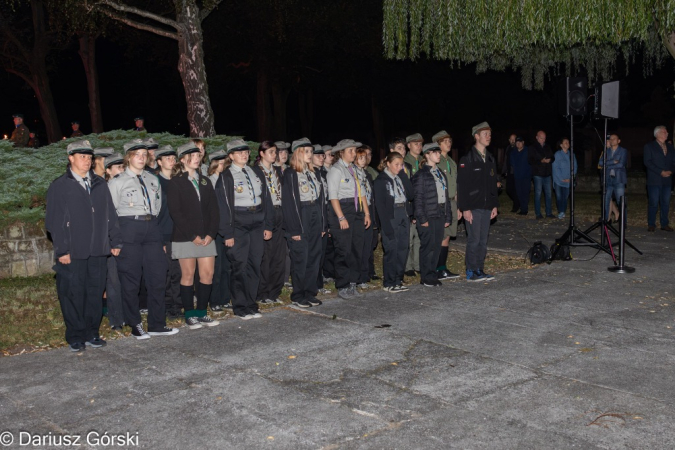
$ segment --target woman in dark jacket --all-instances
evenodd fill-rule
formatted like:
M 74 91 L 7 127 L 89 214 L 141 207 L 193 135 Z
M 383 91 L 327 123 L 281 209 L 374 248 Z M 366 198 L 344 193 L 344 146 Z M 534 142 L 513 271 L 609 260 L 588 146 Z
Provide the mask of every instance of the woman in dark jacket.
M 404 272 L 409 249 L 409 236 L 410 218 L 408 214 L 406 205 L 412 198 L 412 193 L 401 180 L 398 175 L 404 168 L 403 156 L 396 152 L 391 152 L 380 164 L 380 173 L 374 184 L 375 207 L 379 219 L 384 253 L 383 262 L 383 290 L 393 293 L 403 292 L 409 289 L 403 285 Z
M 372 243 L 373 239 L 374 230 L 377 226 L 377 216 L 374 205 L 373 191 L 374 187 L 374 181 L 371 176 L 366 170 L 368 158 L 367 154 L 366 145 L 357 149 L 356 156 L 354 163 L 356 170 L 356 174 L 361 184 L 362 191 L 367 202 L 373 221 L 372 226 L 365 229 L 360 269 L 360 275 L 356 286 L 361 289 L 366 289 L 374 287 L 368 283 L 370 280 L 370 263 L 373 259 L 374 248 Z
M 282 188 L 284 223 L 286 237 L 289 247 L 291 262 L 291 275 L 293 287 L 291 299 L 295 305 L 306 308 L 320 305 L 322 302 L 316 298 L 318 287 L 316 282 L 320 268 L 322 246 L 321 239 L 325 232 L 325 205 L 323 184 L 311 166 L 313 147 L 309 141 L 305 139 L 292 142 L 293 153 L 290 160 L 289 168 L 284 172 Z
M 436 268 L 445 227 L 448 227 L 452 220 L 451 204 L 448 194 L 447 180 L 444 175 L 436 165 L 440 160 L 440 147 L 435 142 L 424 146 L 423 150 L 424 158 L 423 165 L 418 172 L 414 175 L 412 180 L 414 193 L 414 208 L 417 228 L 420 238 L 420 252 L 419 256 L 421 277 L 421 284 L 428 287 L 443 285 L 438 279 Z
M 215 321 L 207 316 L 207 308 L 212 286 L 216 252 L 214 241 L 218 230 L 219 220 L 218 206 L 212 184 L 208 178 L 200 173 L 201 157 L 198 147 L 191 142 L 178 148 L 179 163 L 174 167 L 174 175 L 168 184 L 167 194 L 170 214 L 174 224 L 172 236 L 172 257 L 179 260 L 181 271 L 180 294 L 183 304 L 186 324 L 191 329 L 218 325 L 219 322 Z M 197 263 L 199 267 L 199 282 L 197 288 L 197 309 L 194 308 L 194 276 Z

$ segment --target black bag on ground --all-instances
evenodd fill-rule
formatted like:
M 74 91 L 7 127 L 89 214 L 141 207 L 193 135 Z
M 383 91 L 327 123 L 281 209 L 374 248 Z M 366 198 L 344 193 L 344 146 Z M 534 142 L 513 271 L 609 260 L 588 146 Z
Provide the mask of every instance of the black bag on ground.
M 554 260 L 569 261 L 572 259 L 571 256 L 570 249 L 568 245 L 561 245 L 558 251 L 555 255 Z M 554 243 L 550 249 L 550 254 L 553 255 L 558 244 Z
M 545 262 L 549 260 L 550 254 L 549 250 L 542 242 L 538 241 L 528 250 L 526 257 L 528 261 L 532 264 L 540 264 Z

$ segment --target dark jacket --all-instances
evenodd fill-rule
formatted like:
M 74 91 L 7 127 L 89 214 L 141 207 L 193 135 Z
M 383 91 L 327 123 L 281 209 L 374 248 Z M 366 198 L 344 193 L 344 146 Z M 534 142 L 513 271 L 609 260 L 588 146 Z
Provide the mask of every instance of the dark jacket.
M 413 187 L 412 183 L 410 179 L 407 175 L 404 170 L 401 170 L 398 175 L 403 185 L 409 200 L 407 203 L 406 208 L 407 213 L 410 217 L 414 216 L 414 211 L 413 202 L 414 196 L 413 191 Z
M 301 207 L 298 177 L 298 172 L 291 168 L 285 171 L 284 170 L 282 188 L 282 209 L 284 220 L 284 230 L 290 236 L 298 236 L 303 234 L 304 228 L 301 218 Z M 320 189 L 318 201 L 321 208 L 321 216 L 322 220 L 321 227 L 321 231 L 327 231 L 327 225 L 325 201 L 325 195 L 323 187 L 323 183 L 319 179 Z M 321 176 L 316 169 L 315 174 L 317 178 Z
M 667 155 L 663 155 L 663 151 L 657 141 L 655 140 L 644 146 L 643 155 L 643 159 L 647 174 L 647 186 L 671 185 L 672 174 L 670 177 L 661 177 L 661 171 L 675 171 L 675 150 L 673 145 L 666 143 L 667 149 Z
M 487 151 L 485 163 L 476 148 L 472 147 L 471 151 L 461 158 L 458 167 L 458 210 L 463 211 L 481 209 L 491 210 L 499 206 L 498 202 L 497 175 L 496 165 L 494 157 Z
M 391 177 L 382 171 L 378 176 L 374 183 L 374 196 L 377 214 L 381 232 L 388 237 L 393 238 L 395 231 L 391 223 L 394 216 L 394 202 L 395 198 L 394 193 L 395 185 Z M 409 189 L 403 182 L 401 175 L 405 176 L 402 170 L 399 174 L 404 190 L 405 195 L 408 200 L 413 199 L 412 186 Z
M 528 151 L 529 155 L 528 160 L 531 167 L 533 176 L 548 177 L 552 175 L 552 164 L 554 160 L 554 151 L 546 144 L 542 147 L 537 141 L 536 143 L 528 147 Z M 545 158 L 550 158 L 550 163 L 542 163 L 541 160 Z
M 204 238 L 208 235 L 215 240 L 219 224 L 219 210 L 217 200 L 210 180 L 202 175 L 197 171 L 196 173 L 199 177 L 199 198 L 193 184 L 188 178 L 189 173 L 185 172 L 172 178 L 167 184 L 167 195 L 170 215 L 174 225 L 171 240 L 175 242 L 191 242 L 197 237 Z
M 528 147 L 524 147 L 522 151 L 519 152 L 516 147 L 516 150 L 510 153 L 510 163 L 514 179 L 524 180 L 528 180 L 532 178 L 532 170 L 528 160 L 529 160 L 529 152 Z
M 367 181 L 370 185 L 371 190 L 373 197 L 369 208 L 369 212 L 371 217 L 372 224 L 370 225 L 375 228 L 379 228 L 380 227 L 376 209 L 374 185 L 374 180 L 371 173 L 366 168 L 364 171 Z
M 161 189 L 161 208 L 158 216 L 158 225 L 162 233 L 164 243 L 171 242 L 174 224 L 169 211 L 168 198 L 167 194 L 168 190 L 168 185 L 170 180 L 165 179 L 162 175 L 157 175 Z
M 219 222 L 218 233 L 226 240 L 234 238 L 234 230 L 236 218 L 234 199 L 234 182 L 231 172 L 228 168 L 221 173 L 216 183 L 215 193 L 218 202 L 220 219 Z M 263 187 L 261 197 L 264 215 L 264 229 L 268 231 L 273 231 L 274 209 L 271 201 L 269 197 L 269 191 L 266 187 L 266 183 L 264 178 L 254 172 L 258 176 Z
M 445 196 L 444 209 L 441 209 L 437 192 L 435 179 L 429 165 L 422 165 L 412 179 L 414 198 L 414 214 L 418 223 L 426 223 L 431 218 L 445 217 L 445 223 L 452 223 L 452 216 L 451 205 L 447 188 L 443 191 Z
M 86 259 L 92 256 L 105 256 L 110 255 L 111 245 L 116 248 L 121 248 L 121 235 L 117 220 L 116 210 L 106 182 L 92 171 L 88 172 L 91 183 L 91 194 L 87 193 L 68 169 L 65 174 L 54 180 L 48 188 L 46 209 L 45 226 L 51 237 L 53 243 L 54 255 L 56 259 L 67 254 L 73 259 Z

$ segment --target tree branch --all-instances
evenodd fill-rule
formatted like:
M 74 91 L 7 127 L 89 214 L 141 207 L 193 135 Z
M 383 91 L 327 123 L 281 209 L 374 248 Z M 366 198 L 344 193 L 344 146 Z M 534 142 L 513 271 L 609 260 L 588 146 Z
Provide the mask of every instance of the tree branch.
M 28 76 L 22 72 L 19 71 L 12 68 L 5 68 L 6 72 L 13 74 L 19 77 L 25 81 L 33 90 L 37 92 L 36 86 Z
M 31 59 L 29 58 L 30 53 L 28 50 L 21 42 L 18 38 L 12 31 L 8 25 L 6 20 L 4 16 L 0 13 L 0 29 L 9 41 L 16 46 L 18 50 L 23 56 L 27 60 Z
M 150 32 L 158 35 L 176 40 L 179 38 L 177 33 L 169 31 L 150 25 L 145 24 L 131 20 L 124 16 L 115 13 L 115 12 L 104 9 L 101 11 L 108 16 L 113 19 L 121 22 L 127 25 L 137 29 Z
M 200 13 L 200 22 L 203 22 L 216 7 L 217 9 L 218 5 L 223 1 L 221 0 L 216 0 L 214 4 L 211 6 L 207 8 L 202 9 Z
M 153 13 L 134 7 L 129 6 L 124 4 L 117 3 L 110 0 L 101 0 L 101 4 L 106 5 L 118 11 L 133 14 L 149 19 L 159 22 L 163 24 L 171 27 L 177 30 L 180 29 L 179 23 L 175 21 Z

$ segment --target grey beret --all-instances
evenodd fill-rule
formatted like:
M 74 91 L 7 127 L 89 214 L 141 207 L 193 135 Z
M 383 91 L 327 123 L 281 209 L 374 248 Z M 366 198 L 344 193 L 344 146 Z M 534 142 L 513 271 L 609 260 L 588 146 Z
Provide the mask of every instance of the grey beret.
M 138 116 L 134 118 L 134 121 L 143 120 L 144 120 L 144 117 L 142 116 Z
M 447 131 L 443 130 L 433 135 L 432 140 L 432 142 L 439 143 L 440 140 L 451 137 L 450 136 L 450 135 Z
M 94 148 L 94 156 L 99 157 L 107 157 L 113 154 L 114 152 L 114 148 L 112 147 L 102 147 L 98 148 Z
M 166 145 L 159 147 L 155 152 L 155 159 L 159 158 L 163 156 L 169 156 L 171 155 L 176 156 L 177 154 L 176 152 L 171 145 Z
M 422 152 L 425 153 L 426 153 L 430 151 L 440 151 L 440 149 L 439 145 L 435 142 L 432 143 L 424 144 Z
M 67 147 L 67 154 L 70 155 L 78 153 L 82 153 L 94 155 L 94 151 L 89 141 L 87 140 L 80 140 L 82 141 L 77 141 L 70 143 Z
M 287 150 L 289 147 L 288 143 L 286 143 L 283 141 L 278 141 L 274 142 L 275 147 L 277 147 L 277 150 Z
M 20 113 L 16 113 L 11 116 L 14 118 L 19 118 L 24 119 L 24 115 Z
M 320 145 L 317 144 L 312 147 L 314 147 L 313 154 L 325 154 L 324 148 Z
M 416 133 L 406 137 L 406 143 L 415 142 L 423 142 L 424 140 L 421 134 L 417 133 Z
M 344 139 L 340 141 L 334 146 L 333 147 L 333 151 L 339 151 L 352 147 L 359 147 L 363 144 L 361 142 L 357 142 L 351 139 Z
M 159 145 L 152 137 L 147 138 L 143 139 L 143 141 L 148 149 L 156 149 L 160 146 Z
M 134 139 L 129 142 L 125 143 L 123 146 L 124 152 L 126 153 L 133 150 L 142 149 L 148 149 L 142 139 Z
M 218 149 L 210 154 L 209 157 L 210 161 L 221 160 L 226 158 L 227 156 L 226 151 L 223 149 Z
M 228 142 L 227 144 L 226 155 L 228 155 L 232 152 L 234 151 L 249 150 L 249 147 L 247 143 L 242 139 L 235 139 L 233 140 Z
M 328 145 L 325 145 L 322 147 L 325 153 L 329 153 L 333 151 L 333 147 Z
M 123 159 L 122 155 L 118 153 L 114 153 L 106 157 L 104 162 L 105 168 L 109 168 L 110 166 L 123 163 Z
M 479 133 L 480 131 L 485 130 L 492 130 L 487 122 L 481 122 L 480 124 L 476 125 L 472 128 L 472 136 Z
M 177 148 L 177 158 L 179 159 L 183 157 L 184 155 L 193 153 L 198 152 L 200 151 L 198 147 L 195 145 L 193 141 L 189 141 L 188 143 L 182 145 Z
M 297 148 L 302 147 L 311 147 L 312 145 L 309 139 L 305 137 L 293 141 L 291 147 L 291 152 L 294 152 Z

